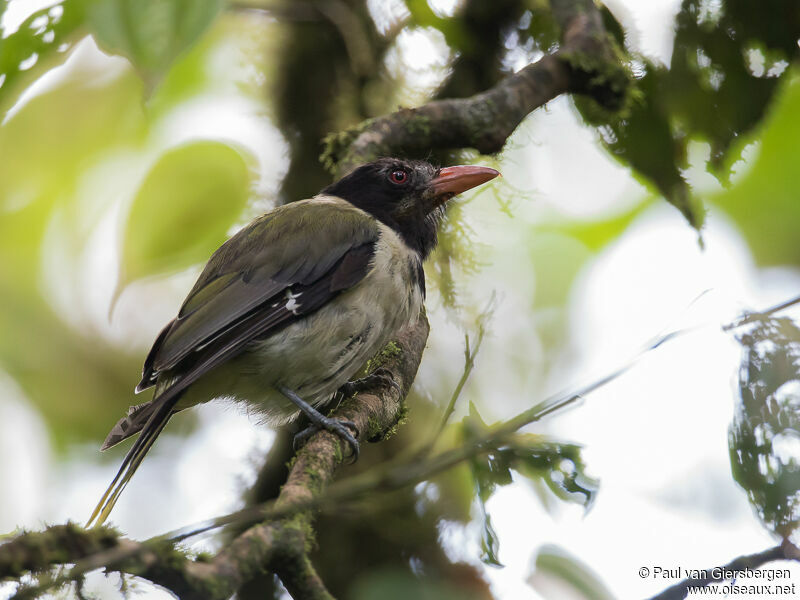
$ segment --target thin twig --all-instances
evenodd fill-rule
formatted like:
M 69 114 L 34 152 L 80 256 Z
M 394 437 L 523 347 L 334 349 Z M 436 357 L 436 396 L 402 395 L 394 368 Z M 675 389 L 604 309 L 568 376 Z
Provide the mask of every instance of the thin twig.
M 736 321 L 723 326 L 723 331 L 728 331 L 756 321 L 763 318 L 784 310 L 800 303 L 800 296 L 798 296 L 789 300 L 773 306 L 762 311 L 746 313 Z
M 454 412 L 460 395 L 474 368 L 476 358 L 484 338 L 486 330 L 487 322 L 493 313 L 495 308 L 495 294 L 493 293 L 486 307 L 479 316 L 477 320 L 478 330 L 476 336 L 476 341 L 473 348 L 471 348 L 469 333 L 465 333 L 465 363 L 463 372 L 453 392 L 437 429 L 433 437 L 432 442 L 436 440 L 444 430 L 450 418 Z

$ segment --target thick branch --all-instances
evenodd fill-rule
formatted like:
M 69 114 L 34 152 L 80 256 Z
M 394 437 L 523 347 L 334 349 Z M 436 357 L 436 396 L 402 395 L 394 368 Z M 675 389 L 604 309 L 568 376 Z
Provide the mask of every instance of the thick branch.
M 19 578 L 26 573 L 44 573 L 40 588 L 19 589 L 18 597 L 35 597 L 50 585 L 68 581 L 71 577 L 51 579 L 46 574 L 52 566 L 81 562 L 96 556 L 122 556 L 119 561 L 105 561 L 100 565 L 136 575 L 169 589 L 182 598 L 201 598 L 196 589 L 199 582 L 196 571 L 204 566 L 194 561 L 168 541 L 136 542 L 123 537 L 119 532 L 109 527 L 99 527 L 88 530 L 75 524 L 50 526 L 43 531 L 25 533 L 0 546 L 0 581 Z
M 731 579 L 731 574 L 748 569 L 753 570 L 773 561 L 784 560 L 800 561 L 800 550 L 785 539 L 782 544 L 761 552 L 736 558 L 724 566 L 706 570 L 710 577 L 702 579 L 686 579 L 670 587 L 650 600 L 683 600 L 688 594 L 689 588 L 700 588 L 715 582 Z
M 546 56 L 503 80 L 491 89 L 467 98 L 436 100 L 414 109 L 402 109 L 394 113 L 364 122 L 352 130 L 328 137 L 323 160 L 339 174 L 347 173 L 359 164 L 383 156 L 398 154 L 425 154 L 435 148 L 455 148 L 472 147 L 485 154 L 495 153 L 501 150 L 507 139 L 530 112 L 565 92 L 589 94 L 602 105 L 612 109 L 621 107 L 628 85 L 627 72 L 615 57 L 614 48 L 602 25 L 602 18 L 592 0 L 552 0 L 554 14 L 562 28 L 563 48 L 554 54 Z
M 334 164 L 339 173 L 346 173 L 356 166 L 382 156 L 397 154 L 420 154 L 434 148 L 473 147 L 486 154 L 497 152 L 502 148 L 506 140 L 528 113 L 568 90 L 569 82 L 569 68 L 555 56 L 547 56 L 503 81 L 490 90 L 465 99 L 451 99 L 434 101 L 415 109 L 402 109 L 389 115 L 371 120 L 357 129 L 357 135 L 354 139 L 346 133 L 330 139 L 325 159 Z

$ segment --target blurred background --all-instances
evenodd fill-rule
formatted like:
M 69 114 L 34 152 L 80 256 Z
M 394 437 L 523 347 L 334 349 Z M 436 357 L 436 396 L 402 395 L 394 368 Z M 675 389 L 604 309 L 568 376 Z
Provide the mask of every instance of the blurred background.
M 586 99 L 563 96 L 530 114 L 496 157 L 464 151 L 432 155 L 439 162 L 476 162 L 501 169 L 504 178 L 451 206 L 440 249 L 427 266 L 431 332 L 405 424 L 389 442 L 367 446 L 356 470 L 368 469 L 424 436 L 443 411 L 464 371 L 465 334 L 474 350 L 482 329 L 486 331 L 440 448 L 463 442 L 481 424 L 506 419 L 555 393 L 569 392 L 634 361 L 632 368 L 570 409 L 526 429 L 532 444 L 522 460 L 499 456 L 474 461 L 410 490 L 321 517 L 314 560 L 333 593 L 345 598 L 629 598 L 653 595 L 677 581 L 639 577 L 640 566 L 707 568 L 765 548 L 794 533 L 800 513 L 800 336 L 793 308 L 726 330 L 745 311 L 768 308 L 800 294 L 800 66 L 800 6 L 791 0 L 608 0 L 603 15 L 637 83 L 630 106 L 609 116 Z M 88 517 L 128 447 L 98 452 L 105 435 L 129 405 L 145 401 L 132 395 L 148 346 L 177 309 L 210 253 L 236 229 L 275 205 L 311 196 L 332 180 L 319 160 L 325 136 L 381 114 L 436 98 L 473 95 L 558 47 L 558 33 L 547 2 L 540 0 L 349 0 L 296 2 L 197 0 L 9 0 L 0 8 L 0 533 Z M 222 401 L 175 417 L 116 506 L 111 520 L 130 537 L 144 538 L 225 513 L 274 493 L 291 436 L 265 428 Z M 99 598 L 119 597 L 119 578 L 94 575 L 85 589 Z M 282 597 L 279 585 L 269 579 L 240 597 Z M 654 336 L 681 329 L 690 332 L 644 354 Z M 225 535 L 191 541 L 191 549 L 214 551 Z M 169 597 L 148 583 L 129 582 L 148 599 Z M 800 584 L 800 567 L 784 566 Z

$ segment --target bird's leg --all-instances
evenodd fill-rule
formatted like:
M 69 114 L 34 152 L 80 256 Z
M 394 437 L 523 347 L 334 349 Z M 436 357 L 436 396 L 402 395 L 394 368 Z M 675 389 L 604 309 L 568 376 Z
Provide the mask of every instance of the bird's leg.
M 324 416 L 317 410 L 305 401 L 294 391 L 284 386 L 278 385 L 277 390 L 292 402 L 304 413 L 311 423 L 307 428 L 295 435 L 294 440 L 294 445 L 296 449 L 302 446 L 310 436 L 322 429 L 326 430 L 336 435 L 349 444 L 352 450 L 352 458 L 354 463 L 359 457 L 359 444 L 355 437 L 359 435 L 358 427 L 350 420 L 340 420 Z M 349 432 L 348 427 L 352 429 L 353 433 Z
M 402 391 L 399 385 L 394 379 L 392 372 L 382 366 L 365 377 L 345 383 L 337 390 L 346 398 L 363 391 L 378 388 L 382 386 L 392 387 L 402 395 Z

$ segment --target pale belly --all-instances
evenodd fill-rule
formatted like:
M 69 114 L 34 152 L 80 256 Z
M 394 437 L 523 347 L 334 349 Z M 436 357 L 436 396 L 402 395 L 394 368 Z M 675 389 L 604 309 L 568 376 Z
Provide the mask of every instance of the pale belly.
M 398 330 L 417 319 L 422 305 L 422 293 L 412 282 L 412 264 L 406 261 L 397 261 L 395 257 L 378 255 L 374 269 L 353 289 L 345 291 L 314 313 L 261 341 L 253 342 L 246 352 L 210 372 L 189 388 L 178 405 L 179 409 L 220 397 L 227 397 L 247 404 L 247 411 L 257 413 L 260 419 L 274 425 L 284 424 L 297 416 L 299 410 L 275 388 L 279 385 L 294 390 L 308 403 L 318 406 L 328 402 L 342 385 L 355 376 L 365 363 L 386 345 Z

